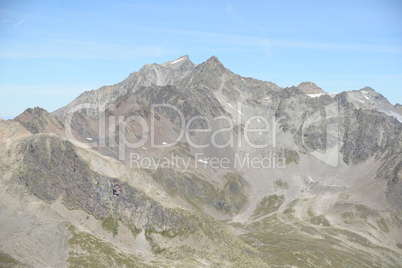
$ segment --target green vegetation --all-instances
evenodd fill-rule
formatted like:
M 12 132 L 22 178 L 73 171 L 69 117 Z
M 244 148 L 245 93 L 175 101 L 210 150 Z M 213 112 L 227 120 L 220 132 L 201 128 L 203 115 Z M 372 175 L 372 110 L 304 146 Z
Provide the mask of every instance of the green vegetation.
M 257 207 L 252 216 L 252 218 L 257 218 L 264 215 L 267 215 L 274 212 L 278 210 L 283 203 L 284 203 L 285 199 L 284 195 L 270 195 L 265 197 L 264 197 L 257 206 Z
M 9 255 L 2 252 L 0 252 L 0 267 L 5 268 L 6 268 L 25 267 L 27 267 L 26 266 L 22 264 L 18 261 L 13 258 Z
M 388 233 L 390 232 L 388 231 L 390 231 L 387 223 L 384 218 L 380 217 L 378 217 L 376 221 L 377 221 L 377 224 L 378 226 L 383 232 Z
M 229 205 L 233 212 L 238 212 L 247 202 L 247 194 L 245 190 L 247 186 L 245 181 L 239 174 L 235 173 L 226 173 L 224 177 L 226 182 L 221 193 L 224 199 Z
M 225 214 L 234 214 L 239 212 L 241 208 L 247 203 L 246 187 L 246 183 L 240 175 L 236 173 L 228 173 L 223 176 L 223 178 L 226 182 L 222 190 L 210 182 L 201 178 L 195 174 L 191 173 L 183 173 L 170 169 L 164 168 L 166 169 L 159 169 L 151 173 L 150 174 L 154 180 L 160 184 L 172 197 L 179 196 L 183 198 L 196 209 L 203 210 L 203 206 L 210 206 Z
M 316 216 L 313 211 L 311 207 L 308 207 L 307 214 L 310 218 L 312 218 Z
M 286 190 L 290 188 L 288 183 L 285 181 L 278 179 L 279 180 L 275 180 L 274 183 L 274 188 L 279 189 Z
M 377 228 L 371 224 L 375 222 L 380 230 L 386 233 L 390 233 L 389 226 L 389 225 L 385 219 L 376 211 L 364 205 L 355 205 L 355 210 L 354 212 L 350 211 L 343 212 L 341 215 L 344 220 L 345 224 L 360 224 L 365 223 L 369 225 L 374 228 Z
M 331 226 L 330 225 L 329 221 L 324 217 L 326 216 L 320 215 L 318 216 L 312 217 L 310 220 L 311 223 L 315 225 L 327 226 Z
M 377 212 L 370 208 L 364 205 L 360 204 L 355 206 L 356 212 L 359 217 L 363 219 L 368 219 L 366 218 L 372 217 L 379 216 L 378 212 Z
M 70 248 L 68 262 L 71 265 L 68 267 L 87 267 L 91 268 L 108 267 L 118 267 L 127 268 L 136 267 L 140 268 L 145 267 L 153 267 L 145 264 L 144 262 L 134 255 L 120 252 L 115 245 L 102 240 L 88 233 L 82 232 L 73 226 L 71 224 L 68 229 L 72 235 L 68 242 Z
M 153 253 L 174 261 L 176 263 L 171 267 L 200 267 L 200 263 L 193 261 L 199 259 L 205 259 L 209 263 L 208 267 L 222 267 L 223 263 L 241 267 L 266 267 L 266 266 L 253 248 L 249 246 L 236 236 L 229 229 L 226 225 L 204 214 L 194 214 L 190 212 L 185 212 L 187 224 L 191 228 L 173 229 L 167 229 L 162 231 L 158 231 L 153 228 L 145 230 L 145 237 L 151 246 Z M 172 246 L 166 247 L 163 242 L 159 243 L 162 240 L 168 241 L 172 239 L 183 242 L 175 243 L 181 246 Z M 185 242 L 188 238 L 191 244 Z M 189 265 L 180 265 L 184 262 Z
M 317 220 L 320 224 L 311 226 L 311 223 L 300 220 L 289 213 L 285 214 L 275 214 L 253 223 L 244 228 L 254 231 L 241 236 L 243 240 L 258 249 L 270 267 L 362 267 L 384 267 L 390 264 L 384 264 L 384 260 L 379 257 L 366 258 L 372 254 L 362 250 L 355 246 L 352 251 L 340 238 L 344 238 L 352 242 L 365 247 L 374 251 L 383 251 L 389 253 L 388 249 L 377 247 L 371 243 L 365 238 L 357 233 L 341 229 L 329 227 L 321 223 L 326 221 L 322 216 L 316 216 L 313 221 Z M 391 263 L 397 267 L 397 263 Z
M 345 212 L 341 213 L 341 217 L 343 218 L 345 223 L 350 224 L 353 222 L 354 217 L 354 213 L 349 211 L 347 212 Z
M 288 149 L 284 149 L 279 155 L 279 156 L 284 158 L 285 159 L 285 163 L 288 164 L 293 163 L 298 164 L 300 160 L 300 157 L 298 153 L 294 150 Z
M 152 235 L 153 231 L 149 229 L 148 229 L 146 230 L 145 231 L 145 238 L 149 243 L 151 247 L 153 253 L 155 254 L 159 254 L 163 252 L 164 252 L 165 249 L 161 248 L 154 240 L 151 235 Z
M 118 221 L 117 221 L 110 215 L 102 221 L 102 225 L 103 229 L 107 230 L 108 231 L 114 235 L 112 236 L 116 236 L 118 233 Z
M 368 239 L 362 236 L 361 235 L 351 231 L 337 228 L 326 228 L 328 229 L 323 229 L 328 235 L 336 237 L 344 237 L 351 242 L 359 244 L 366 247 L 375 247 Z
M 284 211 L 283 213 L 286 214 L 291 214 L 295 212 L 294 206 L 295 207 L 299 201 L 299 199 L 296 199 L 292 201 L 287 205 L 287 207 Z
M 134 224 L 126 224 L 126 225 L 130 230 L 132 234 L 134 237 L 134 238 L 142 232 L 142 229 L 141 228 L 137 228 Z

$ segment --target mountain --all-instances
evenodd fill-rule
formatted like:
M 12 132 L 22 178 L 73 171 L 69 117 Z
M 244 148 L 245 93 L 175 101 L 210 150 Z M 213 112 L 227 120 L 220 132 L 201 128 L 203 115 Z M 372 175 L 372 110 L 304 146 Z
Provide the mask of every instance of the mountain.
M 332 94 L 327 93 L 312 82 L 304 82 L 296 87 L 282 88 L 273 83 L 240 76 L 230 71 L 214 56 L 197 66 L 186 56 L 161 64 L 148 64 L 119 83 L 83 93 L 66 106 L 50 113 L 40 108 L 28 109 L 14 120 L 0 121 L 0 242 L 0 264 L 6 267 L 340 267 L 401 267 L 402 259 L 402 125 L 400 119 L 400 105 L 393 106 L 381 95 L 371 88 Z
M 402 110 L 398 109 L 398 105 L 393 106 L 386 98 L 377 92 L 373 89 L 369 87 L 365 87 L 361 89 L 353 91 L 345 92 L 342 93 L 342 97 L 347 99 L 347 101 L 353 104 L 356 108 L 369 109 L 373 109 L 384 113 L 397 119 L 402 123 Z
M 307 94 L 321 94 L 326 92 L 322 90 L 322 89 L 312 82 L 301 82 L 297 87 L 298 89 Z

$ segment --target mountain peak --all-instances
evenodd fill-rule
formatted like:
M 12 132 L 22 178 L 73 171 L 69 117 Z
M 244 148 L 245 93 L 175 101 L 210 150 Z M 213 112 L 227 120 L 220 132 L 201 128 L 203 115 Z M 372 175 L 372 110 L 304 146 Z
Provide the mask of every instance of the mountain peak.
M 306 81 L 308 82 L 303 82 L 298 85 L 297 88 L 306 94 L 316 94 L 325 93 L 325 91 L 323 90 L 314 83 L 312 82 Z
M 59 121 L 44 109 L 39 107 L 31 108 L 26 109 L 23 113 L 16 117 L 15 120 L 17 121 L 33 134 L 53 132 L 53 133 L 60 134 L 63 132 L 63 126 L 60 121 Z
M 223 65 L 216 56 L 214 56 L 210 57 L 206 62 L 205 60 L 206 64 L 208 61 L 208 63 L 219 64 L 223 66 Z
M 214 61 L 220 62 L 218 58 L 214 55 L 210 57 L 207 61 L 211 61 L 209 60 Z
M 185 68 L 189 68 L 187 67 L 193 68 L 195 65 L 190 59 L 188 55 L 184 55 L 175 60 L 164 63 L 160 66 L 162 66 L 166 68 L 172 69 Z
M 367 92 L 373 92 L 377 93 L 374 89 L 368 86 L 365 87 L 358 90 L 358 91 L 362 92 L 366 91 Z
M 222 63 L 219 60 L 216 56 L 213 56 L 201 64 L 199 65 L 203 67 L 203 69 L 216 70 L 224 70 L 226 69 Z

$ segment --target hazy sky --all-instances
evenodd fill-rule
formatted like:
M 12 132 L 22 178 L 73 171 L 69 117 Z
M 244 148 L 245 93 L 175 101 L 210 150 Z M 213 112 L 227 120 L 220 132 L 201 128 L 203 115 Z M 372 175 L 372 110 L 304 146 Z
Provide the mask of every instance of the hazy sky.
M 217 56 L 223 64 L 237 74 L 274 82 L 283 87 L 297 85 L 303 81 L 312 81 L 325 90 L 331 92 L 359 89 L 365 86 L 371 86 L 390 100 L 394 104 L 402 101 L 402 0 L 326 1 L 185 1 L 58 1 L 40 1 L 0 0 L 0 117 L 16 116 L 29 107 L 39 106 L 51 111 L 65 105 L 84 91 L 119 82 L 148 63 L 162 63 L 188 54 L 194 63 L 201 63 L 213 55 Z

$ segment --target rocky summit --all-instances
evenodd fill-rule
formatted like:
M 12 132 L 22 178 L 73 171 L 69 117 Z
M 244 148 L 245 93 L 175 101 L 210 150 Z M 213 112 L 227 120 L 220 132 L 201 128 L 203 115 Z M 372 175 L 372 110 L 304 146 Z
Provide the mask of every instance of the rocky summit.
M 215 56 L 196 66 L 187 55 L 162 64 L 148 64 L 119 83 L 83 93 L 66 106 L 51 113 L 41 108 L 28 109 L 13 120 L 0 120 L 0 267 L 402 267 L 402 105 L 394 105 L 370 87 L 338 93 L 329 93 L 311 82 L 304 82 L 295 87 L 283 88 L 274 83 L 241 76 L 229 71 Z

